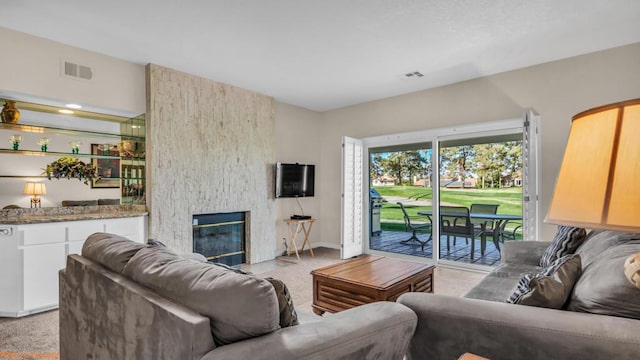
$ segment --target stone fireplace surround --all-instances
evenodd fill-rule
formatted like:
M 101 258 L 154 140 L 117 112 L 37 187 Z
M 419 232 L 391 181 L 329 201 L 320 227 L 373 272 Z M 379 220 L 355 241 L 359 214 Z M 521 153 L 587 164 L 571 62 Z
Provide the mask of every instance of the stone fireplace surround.
M 147 175 L 148 183 L 147 204 L 149 211 L 149 237 L 161 241 L 174 250 L 183 253 L 192 252 L 192 218 L 194 214 L 222 213 L 243 210 L 250 211 L 246 262 L 255 263 L 273 259 L 275 255 L 275 201 L 273 197 L 273 165 L 275 161 L 275 110 L 273 98 L 235 87 L 155 65 L 150 63 L 147 67 Z

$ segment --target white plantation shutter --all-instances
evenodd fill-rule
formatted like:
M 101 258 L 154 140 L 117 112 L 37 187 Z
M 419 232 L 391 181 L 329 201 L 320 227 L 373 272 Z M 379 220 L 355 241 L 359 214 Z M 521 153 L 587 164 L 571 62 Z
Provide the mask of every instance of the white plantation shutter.
M 539 230 L 538 220 L 539 218 L 539 173 L 539 134 L 540 116 L 536 114 L 531 110 L 528 110 L 524 117 L 522 154 L 523 160 L 523 240 L 538 240 Z
M 341 259 L 347 259 L 362 254 L 363 250 L 363 215 L 364 210 L 363 201 L 364 201 L 363 186 L 364 177 L 363 170 L 363 144 L 361 140 L 347 137 L 343 137 L 342 166 L 342 224 L 341 247 Z

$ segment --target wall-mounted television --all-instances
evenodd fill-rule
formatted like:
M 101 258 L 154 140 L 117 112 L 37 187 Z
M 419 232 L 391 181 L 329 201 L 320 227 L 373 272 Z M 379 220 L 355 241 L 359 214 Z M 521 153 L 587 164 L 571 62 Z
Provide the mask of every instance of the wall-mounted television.
M 314 196 L 315 166 L 306 164 L 293 164 L 277 163 L 276 165 L 275 198 L 294 197 L 310 197 Z

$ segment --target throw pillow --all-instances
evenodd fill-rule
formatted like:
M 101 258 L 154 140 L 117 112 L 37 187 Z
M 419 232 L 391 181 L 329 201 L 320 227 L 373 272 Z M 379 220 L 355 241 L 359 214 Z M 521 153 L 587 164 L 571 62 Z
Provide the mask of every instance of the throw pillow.
M 297 316 L 291 296 L 286 285 L 283 281 L 273 278 L 269 277 L 264 279 L 271 283 L 275 290 L 278 298 L 279 309 L 280 313 L 280 324 L 281 328 L 298 325 L 298 321 Z
M 640 290 L 628 281 L 624 273 L 624 262 L 630 256 L 640 251 L 640 235 L 636 234 L 634 238 L 604 251 L 596 257 L 584 268 L 583 273 L 574 288 L 567 310 L 636 319 L 640 319 Z M 619 233 L 621 237 L 627 238 L 629 234 Z
M 538 274 L 528 274 L 523 276 L 520 280 L 514 292 L 506 302 L 516 304 L 549 308 L 556 309 L 562 309 L 570 295 L 574 285 L 580 276 L 581 270 L 581 265 L 580 256 L 575 254 L 565 256 L 557 260 Z
M 557 232 L 552 241 L 541 258 L 540 262 L 540 266 L 544 268 L 549 266 L 558 259 L 566 255 L 573 254 L 576 250 L 586 239 L 586 233 L 585 229 L 566 226 L 558 226 Z

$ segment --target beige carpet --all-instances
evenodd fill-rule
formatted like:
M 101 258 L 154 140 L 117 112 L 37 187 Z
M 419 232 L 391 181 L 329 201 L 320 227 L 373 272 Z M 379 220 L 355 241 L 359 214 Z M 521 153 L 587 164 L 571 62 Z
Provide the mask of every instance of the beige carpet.
M 262 277 L 272 277 L 280 279 L 286 283 L 292 296 L 296 310 L 308 314 L 312 314 L 312 278 L 310 274 L 311 270 L 341 261 L 338 250 L 323 248 L 314 249 L 315 257 L 311 257 L 307 251 L 303 253 L 299 262 L 295 256 L 281 256 L 275 260 L 253 265 L 246 265 L 242 267 Z M 20 358 L 33 359 L 28 354 L 46 354 L 57 353 L 59 348 L 58 329 L 58 310 L 19 318 L 0 318 L 0 359 L 4 359 L 3 353 L 9 352 L 17 354 Z M 484 274 L 444 268 L 435 268 L 435 293 L 457 296 L 463 295 L 483 278 Z

